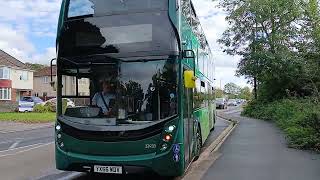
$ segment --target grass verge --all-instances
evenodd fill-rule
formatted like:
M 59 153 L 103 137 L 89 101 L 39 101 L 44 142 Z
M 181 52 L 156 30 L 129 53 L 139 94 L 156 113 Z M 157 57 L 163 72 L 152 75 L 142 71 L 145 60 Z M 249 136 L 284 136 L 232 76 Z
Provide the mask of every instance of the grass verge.
M 52 113 L 47 112 L 49 113 L 0 113 L 0 121 L 8 121 L 26 123 L 39 123 L 54 122 L 56 118 L 56 113 Z
M 249 103 L 245 108 L 242 114 L 245 116 L 266 120 L 273 121 L 283 130 L 287 138 L 289 147 L 300 149 L 309 149 L 314 150 L 320 152 L 320 104 L 316 103 L 309 99 L 285 99 L 269 103 L 255 102 Z

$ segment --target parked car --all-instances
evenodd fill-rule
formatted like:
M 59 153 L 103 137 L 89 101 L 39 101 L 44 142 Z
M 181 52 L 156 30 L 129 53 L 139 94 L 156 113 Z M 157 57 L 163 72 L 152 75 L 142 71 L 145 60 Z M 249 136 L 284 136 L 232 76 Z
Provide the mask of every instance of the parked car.
M 227 109 L 227 102 L 225 98 L 218 98 L 215 100 L 216 106 L 216 108 L 219 109 Z
M 239 105 L 243 102 L 242 101 L 241 99 L 236 99 L 237 105 Z
M 33 111 L 33 107 L 38 104 L 44 104 L 44 101 L 38 97 L 32 96 L 25 96 L 20 99 L 19 104 L 18 111 L 21 112 L 31 112 Z
M 238 105 L 236 100 L 234 99 L 229 99 L 227 105 L 230 106 L 237 106 Z
M 75 103 L 71 100 L 66 98 L 63 99 L 67 101 L 67 107 L 75 107 Z M 44 103 L 45 104 L 50 103 L 54 106 L 56 106 L 57 99 L 55 98 L 53 98 L 49 100 Z

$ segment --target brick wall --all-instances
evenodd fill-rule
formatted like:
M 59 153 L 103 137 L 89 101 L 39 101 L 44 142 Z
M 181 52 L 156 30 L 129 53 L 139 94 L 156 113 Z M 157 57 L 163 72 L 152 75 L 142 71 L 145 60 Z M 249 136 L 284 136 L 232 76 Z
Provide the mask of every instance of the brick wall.
M 0 112 L 11 112 L 15 111 L 18 106 L 18 102 L 12 101 L 0 101 Z
M 11 92 L 11 101 L 14 102 L 16 101 L 16 97 L 17 93 L 16 95 L 17 91 L 16 89 L 12 89 Z
M 11 89 L 11 101 L 0 101 L 0 112 L 11 112 L 15 111 L 18 106 L 18 102 L 16 102 L 16 89 Z

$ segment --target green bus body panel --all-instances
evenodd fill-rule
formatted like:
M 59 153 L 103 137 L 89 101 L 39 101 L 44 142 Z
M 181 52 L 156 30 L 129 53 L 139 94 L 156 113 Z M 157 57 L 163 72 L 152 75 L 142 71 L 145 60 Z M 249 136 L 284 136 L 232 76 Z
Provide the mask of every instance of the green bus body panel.
M 157 148 L 152 149 L 147 149 L 145 148 L 145 144 L 154 144 L 158 147 L 160 136 L 161 135 L 157 135 L 146 139 L 135 141 L 129 141 L 111 142 L 89 141 L 79 140 L 65 134 L 61 133 L 62 135 L 62 141 L 63 141 L 65 145 L 64 149 L 68 150 L 66 151 L 82 154 L 100 155 L 111 156 L 120 156 L 125 154 L 128 155 L 137 155 L 155 153 L 157 150 Z
M 212 115 L 215 109 L 212 109 L 215 107 L 211 104 L 209 104 L 209 106 L 204 108 L 201 108 L 194 110 L 193 114 L 193 118 L 197 119 L 200 124 L 202 139 L 203 144 L 209 135 L 210 131 L 214 125 L 214 120 L 215 116 L 213 115 L 209 116 L 212 111 Z M 183 49 L 192 50 L 195 52 L 195 58 L 197 62 L 198 56 L 198 50 L 200 45 L 198 40 L 194 33 L 193 33 L 191 28 L 187 23 L 184 17 L 182 15 L 182 23 L 181 21 L 182 27 L 181 29 L 182 33 L 182 38 L 186 43 L 186 44 Z M 181 61 L 183 65 L 195 70 L 195 76 L 200 79 L 202 80 L 207 79 L 200 71 L 199 67 L 195 64 L 193 59 L 185 59 Z M 210 127 L 210 121 L 212 121 L 212 125 Z
M 211 130 L 209 123 L 209 108 L 200 108 L 202 109 L 197 109 L 193 114 L 194 118 L 199 120 L 200 124 L 202 139 L 203 144 L 207 138 L 208 137 L 210 133 L 210 128 Z
M 57 29 L 57 37 L 56 42 L 58 45 L 58 40 L 61 34 L 61 32 L 64 22 L 64 18 L 66 15 L 65 9 L 66 5 L 66 0 L 63 0 L 61 4 L 61 6 L 59 18 Z

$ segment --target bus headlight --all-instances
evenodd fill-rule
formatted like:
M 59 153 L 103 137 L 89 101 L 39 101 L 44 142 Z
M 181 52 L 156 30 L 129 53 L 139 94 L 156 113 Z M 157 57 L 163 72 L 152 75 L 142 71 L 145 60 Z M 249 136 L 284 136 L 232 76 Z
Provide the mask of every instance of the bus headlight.
M 61 127 L 58 123 L 56 126 L 56 130 L 59 131 L 61 130 Z
M 176 126 L 175 125 L 171 125 L 167 127 L 165 131 L 169 133 L 171 133 L 175 130 Z
M 165 127 L 164 125 L 163 130 L 160 137 L 161 138 L 159 142 L 158 147 L 157 153 L 163 153 L 167 151 L 171 148 L 172 144 L 175 143 L 175 139 L 178 129 L 177 125 L 176 124 L 177 119 L 173 119 L 173 120 L 165 124 Z

